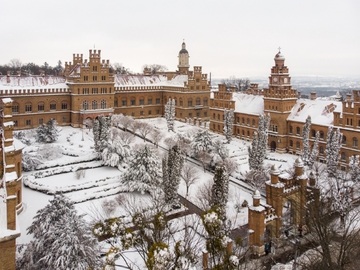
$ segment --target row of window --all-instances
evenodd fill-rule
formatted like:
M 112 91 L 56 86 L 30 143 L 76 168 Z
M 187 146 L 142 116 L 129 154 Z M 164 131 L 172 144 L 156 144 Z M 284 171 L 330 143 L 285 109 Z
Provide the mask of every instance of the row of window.
M 136 99 L 135 98 L 131 98 L 130 100 L 130 104 L 129 105 L 133 106 L 137 105 L 136 103 Z M 145 99 L 144 98 L 140 98 L 138 101 L 138 106 L 139 105 L 145 105 Z M 122 99 L 121 102 L 121 106 L 128 106 L 127 99 Z M 195 101 L 195 105 L 198 106 L 202 105 L 201 104 L 201 99 L 199 98 L 198 97 Z M 152 98 L 148 98 L 147 100 L 147 104 L 146 105 L 151 105 L 153 104 L 153 100 Z M 188 107 L 192 107 L 193 105 L 193 101 L 190 97 L 190 99 L 188 99 Z M 203 101 L 203 106 L 207 106 L 208 104 L 208 100 L 206 97 Z M 161 99 L 156 97 L 155 104 L 161 104 Z M 183 101 L 181 97 L 179 100 L 179 105 L 181 106 L 183 106 Z M 119 105 L 117 99 L 115 99 L 114 104 L 115 108 L 116 107 Z M 175 102 L 175 106 L 177 106 L 178 104 L 177 100 L 178 99 L 174 98 Z
M 84 81 L 89 81 L 89 76 L 87 75 L 86 74 L 83 78 Z M 96 81 L 98 80 L 98 76 L 94 75 L 93 77 L 92 75 L 92 81 Z M 106 76 L 101 76 L 101 81 L 106 81 Z
M 27 112 L 28 113 L 33 111 L 33 107 L 32 103 L 29 102 L 25 104 L 25 112 Z M 13 104 L 12 109 L 12 113 L 15 114 L 19 113 L 19 105 L 17 104 Z M 49 109 L 50 111 L 54 111 L 57 109 L 57 105 L 55 102 L 51 102 L 49 105 Z M 38 103 L 37 110 L 38 111 L 45 111 L 45 103 L 41 102 L 42 103 Z M 61 104 L 61 108 L 62 110 L 66 110 L 68 107 L 68 106 L 67 102 L 62 102 Z
M 32 126 L 33 123 L 31 119 L 25 119 L 25 125 L 28 126 Z M 41 125 L 45 123 L 43 118 L 39 118 L 41 119 L 38 119 L 38 125 Z M 19 125 L 18 120 L 13 120 L 15 128 L 16 127 Z M 67 123 L 67 119 L 66 117 L 62 117 L 62 123 Z
M 90 94 L 90 88 L 83 88 L 82 90 L 82 94 Z M 97 94 L 99 93 L 99 89 L 97 88 L 91 88 L 91 94 Z M 101 88 L 100 89 L 100 93 L 102 94 L 106 94 L 107 92 L 107 88 L 105 87 Z
M 89 102 L 86 100 L 84 100 L 82 104 L 82 109 L 84 110 L 88 110 L 90 108 L 89 106 Z M 98 109 L 98 102 L 95 100 L 94 100 L 91 102 L 91 109 L 94 110 Z M 106 100 L 101 100 L 100 105 L 100 109 L 106 109 L 107 105 L 107 104 Z

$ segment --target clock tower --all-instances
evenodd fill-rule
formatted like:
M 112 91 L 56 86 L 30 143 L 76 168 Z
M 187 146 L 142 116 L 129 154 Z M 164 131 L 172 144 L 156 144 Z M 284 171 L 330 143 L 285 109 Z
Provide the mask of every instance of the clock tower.
M 178 56 L 179 60 L 178 69 L 179 67 L 179 73 L 182 74 L 188 74 L 189 68 L 189 54 L 187 50 L 186 49 L 186 45 L 184 41 L 182 44 L 182 48 L 180 51 Z
M 287 66 L 285 66 L 285 58 L 279 49 L 278 53 L 274 57 L 275 64 L 271 69 L 271 74 L 269 77 L 269 85 L 267 89 L 264 89 L 264 114 L 270 114 L 271 120 L 269 130 L 269 145 L 271 150 L 284 153 L 287 145 L 287 118 L 291 111 L 297 100 L 297 90 L 292 89 L 291 78 L 289 75 L 289 70 Z

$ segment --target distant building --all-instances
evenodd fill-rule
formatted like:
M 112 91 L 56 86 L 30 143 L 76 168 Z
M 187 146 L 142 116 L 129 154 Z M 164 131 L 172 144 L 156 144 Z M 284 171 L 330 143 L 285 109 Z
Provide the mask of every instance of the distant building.
M 360 134 L 360 90 L 353 90 L 353 95 L 349 94 L 343 102 L 339 94 L 333 97 L 317 99 L 315 93 L 311 93 L 310 99 L 304 99 L 300 97 L 301 93 L 292 88 L 288 67 L 284 65 L 285 58 L 280 51 L 274 57 L 275 64 L 271 69 L 268 89 L 258 89 L 258 84 L 251 84 L 250 88 L 245 93 L 232 90 L 228 91 L 225 85 L 220 84 L 217 91 L 213 92 L 210 102 L 210 130 L 223 134 L 224 110 L 234 109 L 233 135 L 244 140 L 251 141 L 254 133 L 258 127 L 258 119 L 260 114 L 270 114 L 271 118 L 268 145 L 269 149 L 281 153 L 290 153 L 300 155 L 302 150 L 302 129 L 306 119 L 310 114 L 312 123 L 310 134 L 310 146 L 314 143 L 316 131 L 320 131 L 319 156 L 320 163 L 325 161 L 326 138 L 329 125 L 339 129 L 343 135 L 343 142 L 341 150 L 340 168 L 345 169 L 351 155 L 360 155 L 360 151 L 358 142 Z
M 15 270 L 16 238 L 20 236 L 20 230 L 17 221 L 17 215 L 23 210 L 22 201 L 22 174 L 21 157 L 23 145 L 19 142 L 13 139 L 12 133 L 14 124 L 11 113 L 12 109 L 12 100 L 8 98 L 5 98 L 0 101 L 1 108 L 0 123 L 1 121 L 0 138 L 1 142 L 0 149 L 0 263 L 0 269 Z
M 131 75 L 115 74 L 108 60 L 101 60 L 101 50 L 89 50 L 89 59 L 84 59 L 82 54 L 73 54 L 73 62 L 65 62 L 65 68 L 62 76 L 47 76 L 43 74 L 39 76 L 13 76 L 9 74 L 5 76 L 0 76 L 0 96 L 13 99 L 12 111 L 15 129 L 21 129 L 34 128 L 47 121 L 51 118 L 55 119 L 59 125 L 70 125 L 74 127 L 79 127 L 85 119 L 93 119 L 99 115 L 118 114 L 122 113 L 137 118 L 161 117 L 164 113 L 164 106 L 169 98 L 175 99 L 176 109 L 176 119 L 183 120 L 190 118 L 200 118 L 206 121 L 208 117 L 210 92 L 210 84 L 207 79 L 207 74 L 202 74 L 202 67 L 196 66 L 190 71 L 189 55 L 184 41 L 178 56 L 178 71 L 153 73 L 145 68 L 143 75 Z

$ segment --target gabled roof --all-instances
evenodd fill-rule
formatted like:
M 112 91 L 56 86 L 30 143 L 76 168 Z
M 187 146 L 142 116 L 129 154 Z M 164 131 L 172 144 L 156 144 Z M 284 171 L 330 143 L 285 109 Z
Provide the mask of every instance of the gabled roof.
M 27 89 L 53 88 L 69 88 L 66 84 L 66 78 L 61 76 L 39 76 L 33 75 L 35 76 L 0 76 L 0 90 L 6 90 L 26 88 Z
M 334 119 L 333 112 L 342 112 L 342 102 L 331 100 L 321 100 L 317 99 L 313 100 L 305 99 L 298 99 L 290 114 L 286 120 L 292 121 L 305 122 L 307 117 L 310 115 L 312 124 L 327 125 L 333 125 Z
M 184 87 L 184 82 L 187 82 L 189 76 L 185 75 L 178 75 L 174 77 L 170 80 L 167 79 L 167 76 L 163 75 L 149 75 L 151 76 L 143 75 L 120 75 L 116 74 L 118 75 L 114 75 L 115 80 L 115 87 L 128 86 L 167 86 L 171 85 L 172 86 Z

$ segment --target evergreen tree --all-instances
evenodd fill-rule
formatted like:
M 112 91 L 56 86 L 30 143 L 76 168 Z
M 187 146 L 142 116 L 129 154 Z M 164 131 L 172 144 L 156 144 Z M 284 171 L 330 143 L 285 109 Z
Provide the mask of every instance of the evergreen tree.
M 101 154 L 101 157 L 104 165 L 110 166 L 113 167 L 118 167 L 129 155 L 130 157 L 130 149 L 129 145 L 123 145 L 121 141 L 122 140 L 117 139 L 116 140 L 112 142 L 107 144 L 107 147 L 105 147 Z
M 168 131 L 174 131 L 174 127 L 175 113 L 175 100 L 173 99 L 169 99 L 169 100 L 165 105 L 165 118 L 167 122 Z
M 59 129 L 58 129 L 56 120 L 52 119 L 50 119 L 45 126 L 45 124 L 40 125 L 36 130 L 36 141 L 42 143 L 51 143 L 57 140 L 57 139 L 59 135 Z
M 319 151 L 318 149 L 319 145 L 319 141 L 320 135 L 319 131 L 317 131 L 315 136 L 315 140 L 311 153 L 308 164 L 308 166 L 312 167 L 313 165 L 317 159 L 317 158 Z
M 129 191 L 139 191 L 143 193 L 146 191 L 150 191 L 160 185 L 160 181 L 162 177 L 161 172 L 160 163 L 157 155 L 149 146 L 145 145 L 144 147 L 136 151 L 135 152 L 133 157 L 129 163 L 129 167 L 122 179 L 122 183 L 128 186 Z
M 168 153 L 168 157 L 162 160 L 163 180 L 163 187 L 165 198 L 165 202 L 174 207 L 178 207 L 180 203 L 177 192 L 179 186 L 182 168 L 184 163 L 184 159 L 178 147 L 175 145 L 170 149 Z
M 354 155 L 349 158 L 349 170 L 350 180 L 354 182 L 352 183 L 358 184 L 360 179 L 360 174 L 359 161 L 359 157 L 358 155 Z
M 312 117 L 308 116 L 302 130 L 303 142 L 303 148 L 302 155 L 302 159 L 305 165 L 309 165 L 310 161 L 310 156 L 311 156 L 310 152 L 309 137 L 311 122 L 311 118 Z
M 195 157 L 197 154 L 203 151 L 204 152 L 209 152 L 211 151 L 213 146 L 212 139 L 208 131 L 209 130 L 199 130 L 195 135 L 195 136 L 191 144 L 192 149 Z
M 99 266 L 101 262 L 96 239 L 93 236 L 90 229 L 82 216 L 77 215 L 77 213 L 72 202 L 63 195 L 55 195 L 53 200 L 50 200 L 49 204 L 42 209 L 38 211 L 31 226 L 27 230 L 29 234 L 33 234 L 34 238 L 27 246 L 22 257 L 17 260 L 17 268 L 26 270 L 35 269 L 81 269 L 85 270 Z
M 338 128 L 334 131 L 332 126 L 328 127 L 327 141 L 325 153 L 326 155 L 326 162 L 328 174 L 331 176 L 336 174 L 338 162 L 340 158 L 339 149 L 340 151 L 342 139 L 342 134 Z
M 250 145 L 248 149 L 249 157 L 249 164 L 250 170 L 258 170 L 262 168 L 263 162 L 266 156 L 267 143 L 268 139 L 268 129 L 270 121 L 270 115 L 266 116 L 267 115 L 260 115 L 259 118 L 258 132 L 254 133 L 252 142 L 251 147 Z
M 214 183 L 211 190 L 211 195 L 210 206 L 211 208 L 218 207 L 220 216 L 224 221 L 226 217 L 226 205 L 228 200 L 229 184 L 229 177 L 227 172 L 225 166 L 219 166 L 215 168 L 214 177 Z
M 95 119 L 94 124 L 93 130 L 94 140 L 95 150 L 100 156 L 102 152 L 108 145 L 110 136 L 111 119 L 111 116 L 106 116 L 100 115 Z
M 225 110 L 224 113 L 224 129 L 223 127 L 224 134 L 229 144 L 232 138 L 233 131 L 233 127 L 234 111 L 235 110 L 230 109 L 232 110 Z

